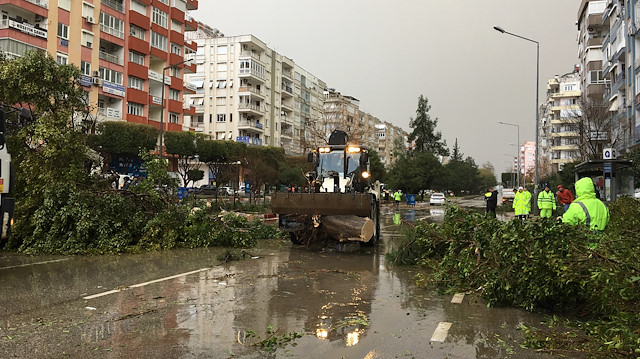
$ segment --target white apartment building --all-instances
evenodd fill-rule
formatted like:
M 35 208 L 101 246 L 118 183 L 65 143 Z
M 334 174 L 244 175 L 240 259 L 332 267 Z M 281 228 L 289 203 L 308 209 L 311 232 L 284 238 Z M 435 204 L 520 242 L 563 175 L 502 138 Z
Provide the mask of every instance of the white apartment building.
M 375 137 L 377 138 L 378 144 L 377 150 L 381 161 L 385 166 L 387 168 L 391 168 L 397 159 L 394 153 L 395 148 L 394 148 L 396 141 L 402 141 L 403 145 L 407 148 L 407 140 L 408 134 L 398 126 L 395 126 L 387 122 L 383 122 L 375 125 Z
M 187 96 L 187 106 L 195 105 L 195 115 L 190 118 L 192 128 L 217 140 L 229 140 L 246 143 L 247 145 L 284 147 L 286 154 L 302 154 L 308 149 L 306 127 L 311 123 L 317 122 L 322 116 L 323 94 L 326 84 L 315 76 L 298 66 L 290 59 L 277 53 L 255 36 L 247 35 L 228 37 L 203 36 L 203 32 L 199 31 L 192 40 L 197 43 L 196 62 L 196 72 L 186 77 L 196 88 L 195 94 Z
M 603 74 L 603 52 L 602 50 L 603 40 L 609 31 L 608 25 L 603 25 L 603 15 L 607 6 L 607 0 L 582 0 L 578 13 L 577 23 L 578 29 L 578 56 L 580 63 L 580 70 L 579 72 L 581 83 L 582 94 L 585 100 L 589 99 L 598 103 L 602 101 L 605 88 L 605 80 Z
M 579 103 L 582 94 L 580 88 L 580 77 L 577 71 L 560 76 L 556 76 L 547 82 L 547 98 L 542 107 L 542 114 L 541 119 L 542 123 L 540 157 L 548 160 L 551 165 L 551 170 L 555 172 L 559 171 L 565 163 L 571 162 L 579 158 L 578 148 L 580 140 L 579 117 L 583 114 Z

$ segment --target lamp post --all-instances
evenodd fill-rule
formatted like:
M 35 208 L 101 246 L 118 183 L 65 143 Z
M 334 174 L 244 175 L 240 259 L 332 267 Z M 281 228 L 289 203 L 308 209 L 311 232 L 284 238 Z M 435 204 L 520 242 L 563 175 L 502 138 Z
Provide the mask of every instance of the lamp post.
M 539 151 L 538 147 L 539 131 L 539 125 L 538 120 L 539 114 L 539 110 L 538 106 L 539 102 L 539 65 L 540 61 L 539 50 L 540 47 L 539 42 L 522 36 L 508 32 L 498 26 L 492 27 L 497 31 L 501 33 L 506 34 L 531 42 L 536 44 L 537 53 L 536 60 L 536 100 L 535 107 L 536 105 L 535 116 L 535 157 L 534 164 L 535 168 L 534 191 L 534 198 L 537 200 L 533 200 L 533 214 L 537 213 L 537 206 L 538 184 L 539 179 L 538 170 L 538 161 Z M 520 169 L 518 169 L 519 174 Z
M 178 63 L 164 67 L 162 71 L 162 81 L 161 102 L 161 106 L 160 129 L 160 158 L 164 157 L 163 156 L 163 144 L 164 122 L 164 115 L 165 101 L 166 71 L 167 69 L 174 68 L 182 64 L 192 61 L 194 59 L 188 59 Z
M 519 142 L 520 144 L 519 129 L 519 125 L 515 124 L 498 121 L 498 123 L 504 125 L 513 126 L 517 128 L 517 141 L 518 145 L 517 158 L 517 178 L 518 186 L 515 187 L 521 186 L 520 185 L 520 147 Z

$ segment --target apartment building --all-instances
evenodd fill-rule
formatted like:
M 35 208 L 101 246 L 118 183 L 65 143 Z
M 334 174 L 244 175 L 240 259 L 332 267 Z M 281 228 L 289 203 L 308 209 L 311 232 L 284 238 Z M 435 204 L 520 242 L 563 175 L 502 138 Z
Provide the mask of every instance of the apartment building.
M 536 150 L 535 141 L 524 141 L 520 146 L 519 154 L 520 158 L 520 173 L 524 184 L 528 179 L 532 184 L 535 178 L 526 178 L 527 174 L 534 172 L 535 166 L 535 152 Z
M 565 163 L 571 162 L 580 158 L 579 148 L 580 138 L 580 118 L 582 111 L 580 104 L 581 93 L 580 86 L 580 76 L 576 66 L 576 71 L 549 79 L 547 83 L 547 93 L 546 100 L 541 107 L 541 116 L 540 151 L 539 158 L 547 160 L 551 165 L 551 171 L 556 172 L 560 170 Z
M 585 101 L 594 101 L 599 104 L 602 100 L 605 88 L 605 83 L 602 71 L 603 54 L 602 53 L 602 46 L 604 38 L 609 30 L 607 26 L 603 25 L 603 15 L 607 5 L 607 0 L 582 0 L 579 8 L 577 21 L 578 33 L 578 56 L 580 64 L 580 69 L 579 73 L 581 82 L 582 93 Z
M 396 147 L 395 149 L 396 144 L 401 143 L 404 148 L 407 149 L 407 142 L 408 134 L 403 129 L 388 122 L 383 122 L 374 125 L 375 129 L 375 136 L 378 142 L 377 150 L 381 161 L 387 169 L 391 168 L 395 163 L 397 159 L 395 153 Z
M 87 92 L 99 120 L 123 120 L 154 125 L 159 128 L 162 114 L 165 131 L 183 131 L 183 73 L 195 70 L 195 65 L 183 65 L 173 68 L 168 66 L 182 63 L 187 55 L 196 50 L 195 44 L 184 41 L 184 33 L 196 29 L 196 22 L 187 15 L 188 11 L 198 9 L 198 0 L 142 0 L 86 0 L 82 1 L 60 0 L 12 0 L 0 2 L 2 21 L 0 28 L 0 48 L 6 55 L 15 57 L 22 56 L 26 51 L 36 49 L 45 50 L 57 59 L 58 64 L 74 64 L 80 68 L 82 73 L 80 83 Z
M 296 64 L 290 59 L 269 48 L 264 42 L 252 35 L 225 37 L 206 25 L 200 23 L 200 30 L 192 35 L 191 39 L 197 44 L 195 73 L 188 75 L 188 81 L 195 86 L 195 93 L 187 95 L 187 106 L 195 105 L 195 112 L 190 118 L 190 127 L 215 139 L 242 142 L 248 145 L 283 147 L 288 155 L 301 154 L 308 150 L 312 141 L 308 128 L 312 124 L 317 123 L 322 117 L 323 92 L 326 85 L 323 81 Z

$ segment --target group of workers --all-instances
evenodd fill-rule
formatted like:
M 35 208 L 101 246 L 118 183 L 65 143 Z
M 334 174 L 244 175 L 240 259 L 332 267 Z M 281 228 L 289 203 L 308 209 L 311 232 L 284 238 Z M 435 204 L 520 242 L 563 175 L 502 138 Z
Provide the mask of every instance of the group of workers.
M 563 215 L 557 218 L 564 223 L 574 224 L 584 224 L 592 230 L 604 230 L 609 220 L 609 212 L 605 204 L 597 198 L 595 186 L 591 178 L 586 177 L 579 180 L 575 183 L 576 196 L 575 200 L 570 190 L 565 188 L 561 185 L 558 186 L 557 199 L 564 209 Z M 531 212 L 532 194 L 525 188 L 519 187 L 513 202 L 513 206 L 516 217 L 523 220 L 527 218 Z M 553 192 L 551 192 L 548 184 L 545 184 L 545 189 L 538 194 L 537 203 L 540 213 L 540 218 L 551 218 L 554 210 L 556 210 L 556 198 Z M 497 205 L 497 191 L 494 189 L 490 189 L 485 195 L 487 206 L 486 213 L 495 218 L 495 209 Z

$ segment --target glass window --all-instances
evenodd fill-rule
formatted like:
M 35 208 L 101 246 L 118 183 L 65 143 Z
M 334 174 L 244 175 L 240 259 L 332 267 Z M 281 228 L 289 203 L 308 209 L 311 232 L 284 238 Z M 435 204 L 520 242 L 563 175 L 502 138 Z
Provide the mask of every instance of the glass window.
M 71 0 L 59 0 L 58 3 L 58 7 L 65 10 L 70 11 L 70 6 Z
M 170 89 L 169 94 L 169 98 L 172 100 L 179 101 L 180 91 L 174 89 Z
M 131 0 L 130 7 L 130 9 L 144 15 L 146 15 L 146 4 L 144 4 L 136 0 Z
M 178 124 L 179 122 L 179 114 L 169 112 L 169 123 Z
M 217 116 L 216 121 L 219 122 L 226 122 L 226 114 L 217 114 Z
M 67 25 L 62 23 L 58 23 L 58 25 L 57 36 L 60 37 L 64 39 L 68 39 L 68 27 Z
M 152 22 L 157 24 L 163 27 L 164 28 L 168 28 L 168 14 L 165 12 L 155 7 L 153 7 L 152 12 Z
M 172 42 L 171 45 L 171 53 L 179 55 L 181 55 L 181 53 L 182 47 L 179 45 Z
M 225 63 L 218 63 L 217 66 L 217 71 L 220 72 L 226 72 L 227 70 L 227 64 Z
M 218 55 L 226 55 L 227 53 L 227 47 L 226 45 L 222 45 L 217 47 L 217 51 Z
M 144 61 L 145 57 L 144 54 L 131 50 L 129 50 L 129 61 L 144 66 Z
M 101 67 L 99 69 L 100 78 L 104 79 L 103 80 L 111 82 L 122 85 L 123 83 L 123 74 L 119 72 L 109 69 Z
M 155 47 L 161 50 L 166 51 L 167 49 L 167 38 L 164 36 L 157 33 L 153 31 L 151 31 L 151 46 Z
M 130 35 L 139 39 L 144 40 L 145 40 L 145 35 L 146 31 L 143 29 L 135 25 L 130 25 Z
M 136 103 L 132 102 L 129 102 L 127 108 L 128 114 L 130 114 L 138 116 L 142 116 L 143 114 L 143 110 L 144 106 L 141 104 Z
M 87 32 L 83 30 L 82 33 L 82 45 L 88 47 L 88 48 L 92 48 L 94 37 L 92 33 Z
M 81 72 L 82 74 L 88 76 L 92 76 L 91 71 L 91 63 L 89 62 L 81 61 L 81 68 L 80 66 Z
M 59 65 L 67 65 L 68 63 L 68 57 L 66 54 L 58 53 L 57 52 L 56 61 L 58 64 Z
M 129 88 L 135 88 L 133 89 L 143 90 L 144 85 L 144 81 L 143 79 L 132 76 L 129 76 L 128 81 L 129 79 Z

